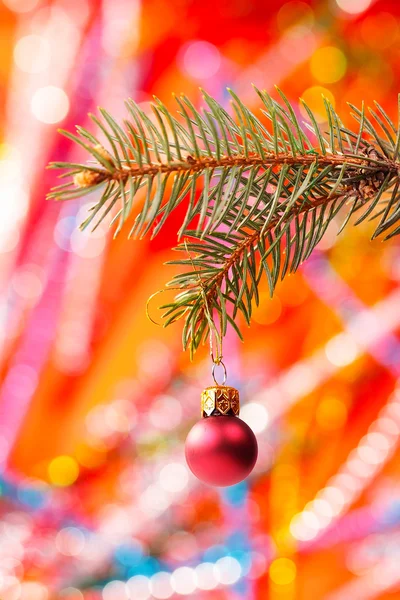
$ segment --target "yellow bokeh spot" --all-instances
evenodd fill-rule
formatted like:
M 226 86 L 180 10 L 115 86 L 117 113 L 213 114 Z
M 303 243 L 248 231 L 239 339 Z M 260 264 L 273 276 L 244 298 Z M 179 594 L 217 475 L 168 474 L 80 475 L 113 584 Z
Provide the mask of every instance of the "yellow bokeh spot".
M 255 308 L 253 314 L 253 318 L 255 322 L 265 325 L 274 323 L 278 319 L 280 315 L 282 310 L 282 306 L 279 297 L 275 295 L 271 299 L 269 292 L 260 294 L 259 306 Z
M 48 466 L 48 474 L 50 482 L 56 486 L 65 487 L 74 483 L 78 477 L 79 473 L 79 468 L 75 459 L 69 456 L 60 456 L 53 459 Z
M 345 74 L 347 66 L 347 60 L 345 55 L 339 48 L 332 46 L 327 46 L 316 50 L 311 59 L 310 67 L 313 76 L 319 81 L 323 83 L 334 83 L 340 80 Z
M 331 91 L 324 87 L 320 86 L 312 86 L 304 91 L 302 98 L 304 101 L 314 114 L 315 117 L 318 122 L 323 122 L 327 121 L 326 111 L 323 99 L 324 96 L 331 103 L 334 108 L 335 104 L 335 99 Z M 305 118 L 309 119 L 307 112 L 301 104 L 300 109 Z
M 291 559 L 282 557 L 274 560 L 270 565 L 269 574 L 271 579 L 275 584 L 282 585 L 286 585 L 291 584 L 295 580 L 297 571 L 295 563 Z
M 347 419 L 347 405 L 340 399 L 332 396 L 324 397 L 319 404 L 316 411 L 316 419 L 318 424 L 321 428 L 329 431 L 338 429 L 344 425 Z

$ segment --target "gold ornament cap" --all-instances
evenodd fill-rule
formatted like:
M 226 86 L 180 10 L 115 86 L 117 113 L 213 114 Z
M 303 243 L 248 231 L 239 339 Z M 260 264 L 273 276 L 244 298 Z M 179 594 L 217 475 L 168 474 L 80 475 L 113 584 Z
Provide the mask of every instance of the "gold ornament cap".
M 201 417 L 217 416 L 222 415 L 238 416 L 240 408 L 239 397 L 239 393 L 237 389 L 229 386 L 221 385 L 216 385 L 205 388 L 201 394 Z

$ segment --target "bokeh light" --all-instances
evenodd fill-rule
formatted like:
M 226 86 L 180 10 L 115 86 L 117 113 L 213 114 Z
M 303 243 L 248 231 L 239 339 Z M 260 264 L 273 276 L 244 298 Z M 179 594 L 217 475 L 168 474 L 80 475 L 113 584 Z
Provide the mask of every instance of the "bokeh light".
M 271 579 L 275 584 L 282 585 L 287 585 L 293 583 L 296 576 L 296 565 L 291 559 L 287 558 L 276 558 L 271 564 L 269 570 L 269 575 Z
M 207 41 L 193 41 L 188 44 L 185 49 L 182 50 L 182 62 L 184 70 L 192 77 L 199 80 L 203 80 L 213 77 L 219 70 L 221 63 L 221 57 L 218 48 Z
M 183 566 L 185 567 L 180 567 L 173 572 L 171 578 L 171 584 L 174 591 L 179 594 L 184 595 L 189 595 L 193 593 L 196 587 L 195 577 L 193 569 L 189 567 Z
M 84 548 L 85 544 L 85 540 L 84 535 L 81 530 L 75 527 L 68 527 L 63 529 L 62 529 L 57 533 L 56 540 L 56 546 L 59 552 L 67 556 L 76 556 L 80 554 Z
M 367 10 L 371 4 L 372 0 L 336 0 L 337 5 L 344 11 L 347 13 L 356 15 L 363 12 Z
M 345 403 L 339 398 L 328 396 L 323 398 L 319 404 L 316 411 L 316 420 L 322 429 L 328 430 L 335 430 L 343 426 L 346 421 L 348 411 Z
M 160 484 L 162 488 L 169 492 L 178 492 L 182 490 L 186 487 L 189 478 L 187 466 L 179 463 L 170 463 L 163 468 L 160 473 Z
M 333 46 L 326 46 L 316 50 L 311 59 L 310 65 L 313 76 L 322 83 L 333 83 L 339 81 L 344 75 L 346 71 L 346 66 L 347 62 L 344 54 L 340 49 Z
M 49 43 L 44 37 L 33 34 L 19 39 L 14 48 L 14 60 L 19 69 L 28 73 L 39 73 L 45 70 L 50 65 L 51 51 Z
M 118 580 L 114 580 L 107 583 L 104 587 L 102 593 L 103 600 L 129 600 L 129 592 L 125 583 Z
M 182 419 L 182 408 L 180 403 L 176 398 L 169 396 L 163 395 L 157 398 L 156 398 L 149 410 L 148 417 L 153 426 L 159 429 L 166 430 L 166 431 L 171 430 L 178 426 Z
M 215 568 L 215 576 L 218 582 L 225 585 L 231 585 L 237 582 L 241 575 L 241 567 L 239 562 L 234 557 L 226 556 L 227 557 L 222 557 L 216 561 Z
M 152 576 L 150 584 L 151 593 L 153 597 L 161 600 L 170 598 L 174 594 L 174 590 L 171 586 L 171 577 L 170 573 L 161 571 Z
M 75 459 L 70 456 L 58 456 L 51 461 L 48 467 L 48 475 L 50 480 L 54 485 L 63 487 L 73 484 L 76 480 L 79 474 L 79 468 Z
M 54 124 L 63 120 L 69 112 L 69 100 L 67 95 L 63 89 L 55 86 L 46 86 L 36 90 L 32 98 L 31 105 L 31 109 L 33 114 L 40 122 L 48 124 Z
M 242 420 L 244 420 L 252 429 L 256 434 L 261 432 L 265 430 L 269 422 L 269 417 L 267 409 L 262 405 L 258 403 L 254 402 L 249 402 L 242 407 L 240 415 Z
M 347 334 L 343 333 L 331 339 L 327 344 L 325 350 L 328 360 L 336 366 L 345 366 L 355 360 L 358 354 L 358 350 L 357 343 Z
M 148 600 L 151 594 L 150 589 L 150 583 L 148 577 L 141 575 L 135 575 L 128 580 L 127 584 L 127 588 L 131 597 L 139 600 Z
M 206 590 L 211 590 L 215 588 L 218 584 L 215 574 L 214 565 L 211 563 L 204 562 L 196 566 L 195 571 L 195 578 L 196 584 L 199 589 Z
M 48 590 L 45 586 L 38 582 L 32 582 L 22 582 L 20 590 L 20 600 L 46 600 L 49 598 L 49 594 Z

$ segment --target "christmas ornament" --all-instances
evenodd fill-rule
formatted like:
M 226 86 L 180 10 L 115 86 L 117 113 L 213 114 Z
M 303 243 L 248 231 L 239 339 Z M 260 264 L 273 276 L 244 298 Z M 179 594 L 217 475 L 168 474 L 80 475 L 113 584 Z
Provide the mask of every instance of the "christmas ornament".
M 201 393 L 201 409 L 202 419 L 194 425 L 187 437 L 185 447 L 186 460 L 193 474 L 205 483 L 217 486 L 227 486 L 236 484 L 248 476 L 256 463 L 258 450 L 256 437 L 248 425 L 239 418 L 239 393 L 237 389 L 225 385 L 226 379 L 226 368 L 220 359 L 213 367 L 214 386 L 208 387 Z M 218 363 L 224 370 L 224 380 L 222 385 L 218 384 L 214 375 L 215 367 Z

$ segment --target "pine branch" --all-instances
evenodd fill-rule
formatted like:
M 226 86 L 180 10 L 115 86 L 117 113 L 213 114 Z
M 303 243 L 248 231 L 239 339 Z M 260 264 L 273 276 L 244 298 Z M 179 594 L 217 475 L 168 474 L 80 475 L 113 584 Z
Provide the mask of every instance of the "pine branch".
M 173 211 L 184 201 L 187 209 L 177 235 L 185 240 L 176 250 L 185 252 L 185 258 L 172 262 L 188 269 L 174 277 L 169 285 L 180 290 L 172 302 L 163 306 L 165 325 L 184 318 L 183 345 L 193 353 L 209 333 L 211 314 L 218 315 L 219 328 L 224 336 L 230 323 L 241 336 L 237 317 L 240 312 L 250 324 L 253 305 L 259 301 L 258 286 L 264 272 L 272 295 L 278 280 L 296 269 L 308 257 L 338 213 L 345 213 L 343 228 L 354 214 L 360 213 L 356 225 L 367 218 L 379 219 L 373 237 L 385 233 L 387 239 L 400 232 L 399 173 L 400 131 L 378 104 L 369 114 L 350 105 L 359 127 L 354 131 L 345 128 L 331 105 L 325 98 L 327 131 L 322 131 L 312 111 L 303 103 L 309 121 L 301 125 L 291 105 L 279 89 L 281 104 L 266 93 L 256 90 L 263 104 L 263 122 L 257 117 L 231 92 L 236 121 L 213 99 L 204 93 L 207 108 L 200 113 L 185 96 L 176 98 L 181 120 L 176 119 L 159 100 L 154 101 L 154 122 L 130 99 L 127 104 L 131 119 L 121 128 L 106 111 L 100 109 L 102 120 L 90 115 L 105 137 L 108 149 L 86 129 L 77 127 L 78 135 L 62 132 L 93 155 L 90 164 L 54 163 L 50 167 L 66 169 L 62 176 L 72 176 L 69 182 L 52 190 L 48 197 L 60 200 L 75 198 L 99 189 L 103 190 L 83 228 L 94 222 L 94 228 L 119 204 L 111 223 L 118 221 L 116 235 L 128 219 L 133 220 L 129 236 L 157 235 Z

